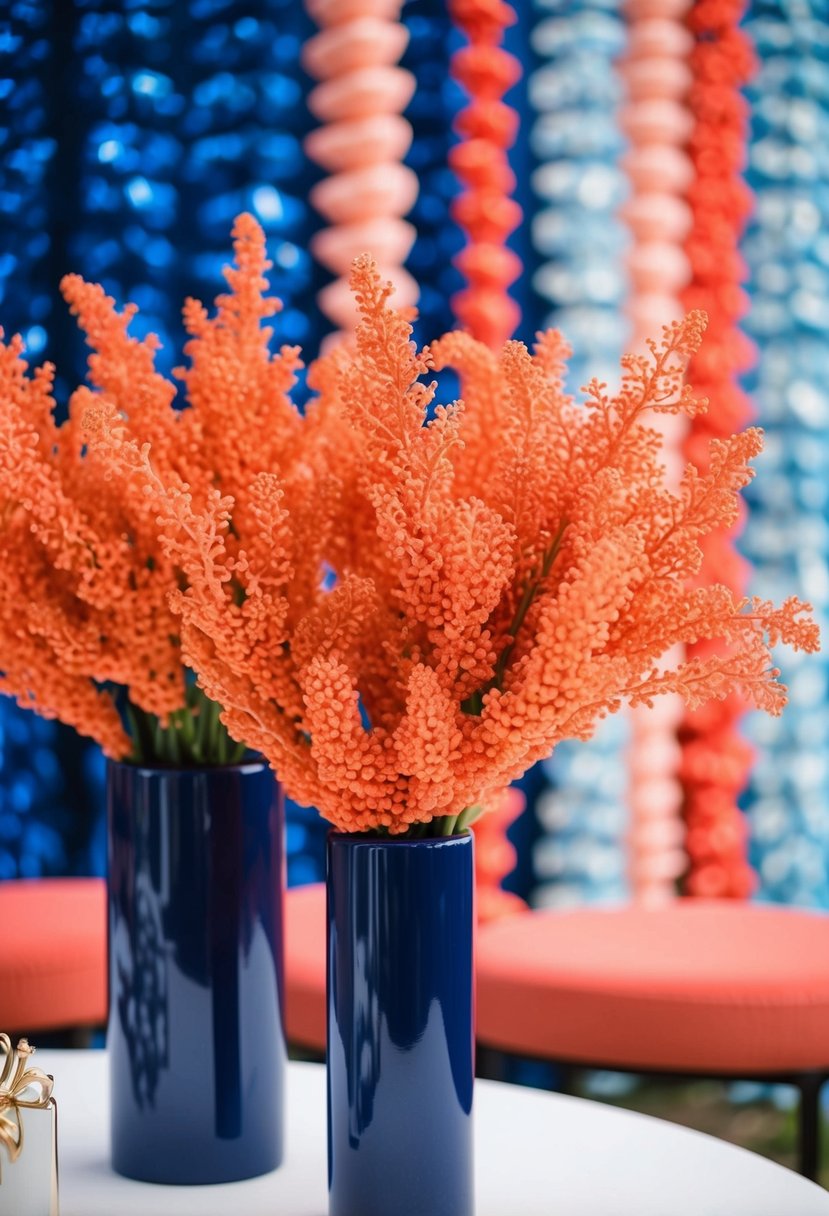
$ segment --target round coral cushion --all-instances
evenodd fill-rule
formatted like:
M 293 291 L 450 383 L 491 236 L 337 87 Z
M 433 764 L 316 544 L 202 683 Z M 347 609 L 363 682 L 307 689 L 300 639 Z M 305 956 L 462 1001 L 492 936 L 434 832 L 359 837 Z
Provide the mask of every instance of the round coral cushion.
M 286 1011 L 286 1031 L 288 1043 L 324 1053 L 326 1046 L 326 890 L 324 882 L 289 889 L 286 893 L 285 953 Z
M 289 889 L 286 893 L 285 958 L 286 997 L 286 1031 L 289 1044 L 324 1052 L 326 1047 L 326 891 L 324 882 Z M 516 896 L 496 887 L 479 884 L 476 897 L 479 924 L 508 915 L 521 915 L 527 906 Z
M 478 938 L 478 1040 L 487 1046 L 532 1057 L 624 1068 L 743 1074 L 829 1068 L 829 915 L 773 906 L 684 899 L 657 910 L 634 907 L 527 913 L 480 928 Z
M 0 882 L 0 1030 L 23 1035 L 47 1030 L 104 1024 L 107 1012 L 106 884 L 102 879 L 15 880 Z

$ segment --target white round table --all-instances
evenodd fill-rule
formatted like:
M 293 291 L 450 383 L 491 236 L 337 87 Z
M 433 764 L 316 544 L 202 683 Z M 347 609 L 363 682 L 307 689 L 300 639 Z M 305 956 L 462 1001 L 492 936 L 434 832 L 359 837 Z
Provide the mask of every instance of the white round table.
M 784 1168 L 741 1149 L 663 1121 L 575 1098 L 486 1081 L 476 1083 L 476 1216 L 829 1216 L 829 1194 Z M 36 1063 L 54 1076 L 58 1113 L 61 1216 L 327 1216 L 325 1073 L 320 1065 L 291 1063 L 288 1072 L 286 1158 L 282 1169 L 252 1181 L 207 1187 L 148 1186 L 120 1178 L 110 1171 L 108 1151 L 108 1074 L 104 1051 L 38 1051 Z

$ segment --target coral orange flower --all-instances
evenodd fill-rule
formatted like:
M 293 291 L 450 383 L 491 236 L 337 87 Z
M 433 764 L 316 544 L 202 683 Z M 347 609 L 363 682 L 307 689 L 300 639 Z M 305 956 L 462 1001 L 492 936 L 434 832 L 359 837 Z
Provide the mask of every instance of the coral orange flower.
M 759 707 L 777 715 L 787 699 L 768 647 L 783 642 L 814 652 L 819 636 L 806 604 L 737 599 L 727 588 L 694 586 L 704 536 L 732 522 L 763 438 L 757 429 L 712 443 L 707 473 L 688 465 L 678 492 L 670 490 L 660 460 L 660 435 L 647 424 L 654 412 L 697 414 L 707 407 L 684 382 L 685 365 L 701 343 L 706 319 L 699 312 L 667 328 L 646 356 L 626 356 L 619 392 L 593 381 L 580 405 L 562 391 L 565 345 L 557 333 L 541 335 L 533 353 L 511 341 L 497 354 L 464 333 L 451 333 L 427 350 L 415 350 L 408 321 L 389 306 L 390 286 L 382 283 L 369 257 L 356 261 L 351 282 L 361 319 L 353 349 L 338 347 L 309 370 L 317 398 L 305 416 L 312 472 L 274 461 L 249 481 L 193 491 L 178 472 L 167 474 L 168 454 L 117 438 L 117 427 L 97 435 L 113 469 L 139 479 L 162 528 L 165 553 L 186 578 L 172 601 L 181 618 L 182 651 L 210 697 L 221 704 L 230 733 L 264 752 L 294 798 L 314 805 L 342 831 L 451 833 L 464 827 L 512 780 L 566 738 L 588 738 L 600 719 L 625 703 L 646 704 L 661 693 L 678 691 L 692 707 L 738 690 Z M 436 406 L 434 385 L 423 378 L 451 364 L 461 374 L 464 402 Z M 673 645 L 715 638 L 721 647 L 666 671 L 657 662 Z M 325 561 L 334 589 L 321 586 L 320 561 Z
M 267 614 L 270 579 L 284 575 L 277 557 L 289 520 L 308 564 L 299 565 L 293 603 L 300 603 L 306 586 L 313 597 L 324 532 L 316 527 L 317 503 L 325 499 L 324 476 L 317 486 L 313 453 L 305 458 L 311 431 L 288 397 L 300 360 L 294 347 L 270 354 L 271 330 L 261 323 L 281 306 L 267 294 L 264 233 L 251 216 L 241 215 L 234 226 L 235 265 L 226 271 L 229 291 L 218 298 L 215 317 L 193 299 L 184 308 L 189 365 L 175 373 L 184 386 L 183 403 L 176 402 L 177 386 L 154 369 L 155 337 L 139 340 L 128 333 L 134 307 L 119 313 L 102 288 L 70 274 L 61 287 L 93 350 L 89 360 L 89 386 L 79 387 L 71 397 L 68 420 L 58 426 L 51 392 L 53 369 L 48 366 L 29 376 L 19 337 L 0 347 L 0 550 L 5 575 L 0 593 L 0 689 L 46 716 L 57 717 L 98 740 L 111 757 L 155 758 L 166 734 L 167 760 L 222 762 L 234 757 L 214 707 L 195 695 L 186 682 L 179 621 L 170 604 L 170 593 L 187 581 L 183 571 L 159 543 L 156 506 L 125 463 L 126 454 L 152 446 L 154 468 L 167 484 L 187 487 L 188 500 L 200 508 L 232 495 L 235 533 L 221 542 L 240 568 L 249 562 L 257 592 L 246 615 Z M 116 704 L 125 691 L 133 737 L 126 733 Z M 268 650 L 260 648 L 256 660 L 265 670 Z

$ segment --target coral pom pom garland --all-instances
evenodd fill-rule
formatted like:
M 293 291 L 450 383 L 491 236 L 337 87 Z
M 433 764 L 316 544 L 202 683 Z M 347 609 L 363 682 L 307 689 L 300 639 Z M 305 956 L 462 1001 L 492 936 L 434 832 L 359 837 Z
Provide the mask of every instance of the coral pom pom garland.
M 688 282 L 690 268 L 681 244 L 688 227 L 688 213 L 681 196 L 691 177 L 691 166 L 684 150 L 692 123 L 684 104 L 689 82 L 687 59 L 691 40 L 681 21 L 691 0 L 627 0 L 628 46 L 619 66 L 627 97 L 619 118 L 631 144 L 624 160 L 630 180 L 630 196 L 623 212 L 633 237 L 628 260 L 630 283 L 628 306 L 634 348 L 640 349 L 648 335 L 684 312 L 678 295 Z M 680 754 L 675 732 L 684 712 L 680 698 L 664 698 L 652 708 L 635 711 L 629 760 L 630 840 L 630 874 L 633 897 L 648 905 L 671 899 L 685 863 L 681 817 L 682 791 L 678 776 Z M 669 414 L 656 421 L 664 437 L 662 454 L 671 485 L 679 486 L 682 469 L 682 441 L 689 419 Z
M 749 112 L 741 90 L 753 74 L 754 56 L 750 38 L 739 26 L 746 0 L 702 0 L 689 9 L 687 25 L 695 41 L 690 60 L 693 78 L 689 101 L 693 124 L 689 148 L 695 174 L 688 194 L 694 221 L 686 243 L 693 278 L 683 297 L 686 308 L 702 308 L 709 314 L 711 336 L 688 369 L 695 386 L 715 405 L 705 416 L 692 420 L 685 446 L 686 457 L 704 465 L 709 442 L 745 425 L 752 416 L 751 401 L 737 381 L 752 363 L 752 347 L 738 326 L 749 304 L 741 285 L 747 274 L 738 247 L 753 202 L 742 175 L 746 168 Z M 745 707 L 736 696 L 686 713 L 680 729 L 688 863 L 686 887 L 690 895 L 744 898 L 753 891 L 754 877 L 747 860 L 747 825 L 738 801 L 745 788 L 752 762 L 752 750 L 738 729 Z M 746 564 L 734 548 L 734 534 L 714 532 L 703 542 L 702 579 L 723 584 L 739 595 L 746 589 Z M 709 642 L 692 644 L 689 652 L 703 658 L 711 651 Z
M 455 53 L 451 61 L 452 74 L 470 96 L 470 103 L 458 115 L 455 126 L 461 140 L 451 149 L 449 160 L 464 189 L 453 205 L 453 217 L 468 236 L 468 243 L 455 260 L 469 285 L 453 297 L 453 308 L 460 324 L 479 340 L 497 348 L 512 335 L 520 319 L 520 309 L 507 290 L 521 272 L 520 258 L 505 245 L 508 237 L 519 225 L 523 212 L 513 197 L 516 181 L 507 156 L 518 132 L 518 113 L 503 101 L 503 96 L 521 77 L 521 64 L 501 46 L 504 30 L 516 20 L 514 10 L 502 0 L 450 0 L 450 14 L 470 41 Z
M 309 73 L 320 82 L 307 99 L 310 110 L 323 125 L 308 136 L 305 145 L 308 156 L 325 170 L 327 176 L 312 189 L 311 202 L 331 225 L 312 238 L 312 252 L 337 278 L 320 292 L 319 307 L 338 329 L 349 333 L 357 320 L 346 282 L 352 259 L 370 248 L 385 275 L 394 283 L 402 306 L 417 303 L 417 285 L 403 265 L 415 239 L 415 229 L 404 220 L 417 198 L 418 176 L 402 163 L 411 143 L 412 127 L 402 115 L 415 89 L 414 75 L 398 66 L 409 36 L 399 18 L 403 0 L 306 0 L 307 11 L 322 29 L 303 48 L 303 63 Z

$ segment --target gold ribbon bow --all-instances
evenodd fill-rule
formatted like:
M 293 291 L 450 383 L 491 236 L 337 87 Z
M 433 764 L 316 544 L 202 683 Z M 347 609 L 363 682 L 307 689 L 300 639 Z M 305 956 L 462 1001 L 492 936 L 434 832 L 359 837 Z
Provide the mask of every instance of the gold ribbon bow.
M 14 1163 L 22 1153 L 24 1136 L 21 1109 L 48 1109 L 52 1096 L 54 1080 L 39 1069 L 28 1067 L 28 1061 L 34 1051 L 25 1039 L 20 1040 L 16 1049 L 12 1049 L 11 1041 L 6 1034 L 0 1034 L 0 1056 L 5 1056 L 0 1077 L 0 1144 L 6 1148 L 10 1162 Z

